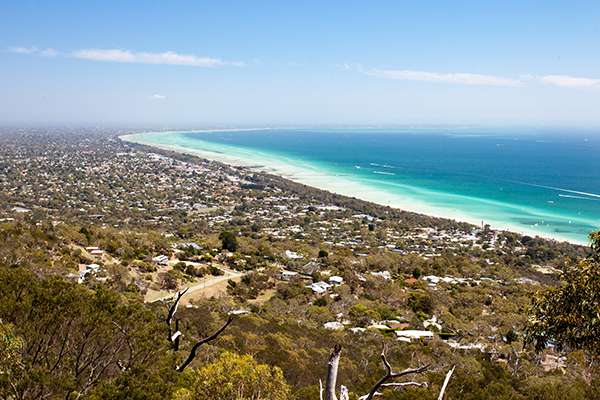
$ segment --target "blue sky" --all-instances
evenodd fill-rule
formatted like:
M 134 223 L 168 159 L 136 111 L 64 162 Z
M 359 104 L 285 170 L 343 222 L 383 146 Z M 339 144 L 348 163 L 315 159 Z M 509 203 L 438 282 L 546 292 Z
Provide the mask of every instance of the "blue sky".
M 0 4 L 0 124 L 109 125 L 115 124 L 146 125 L 198 125 L 426 124 L 452 124 L 600 126 L 600 2 L 596 1 L 392 1 L 210 1 L 120 1 L 116 2 L 60 1 L 10 1 Z

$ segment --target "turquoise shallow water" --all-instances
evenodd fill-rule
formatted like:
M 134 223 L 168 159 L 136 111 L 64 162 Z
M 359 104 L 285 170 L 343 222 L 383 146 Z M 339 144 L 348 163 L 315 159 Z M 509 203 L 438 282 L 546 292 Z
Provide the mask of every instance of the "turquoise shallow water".
M 285 129 L 161 133 L 130 135 L 127 140 L 189 153 L 238 165 L 255 166 L 313 186 L 413 211 L 477 223 L 484 222 L 498 228 L 587 244 L 587 234 L 600 227 L 600 132 L 557 130 L 446 128 L 442 129 L 331 129 L 327 130 Z

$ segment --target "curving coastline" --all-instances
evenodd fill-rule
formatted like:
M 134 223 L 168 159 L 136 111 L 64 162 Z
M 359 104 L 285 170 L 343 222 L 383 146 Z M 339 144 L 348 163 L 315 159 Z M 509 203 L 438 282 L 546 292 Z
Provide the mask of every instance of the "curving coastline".
M 542 231 L 537 225 L 531 229 L 508 220 L 507 216 L 521 214 L 526 211 L 519 206 L 492 200 L 467 196 L 396 183 L 388 183 L 384 186 L 379 182 L 360 176 L 343 173 L 312 159 L 295 159 L 288 154 L 245 148 L 195 139 L 191 141 L 183 136 L 183 132 L 150 132 L 119 136 L 122 140 L 146 145 L 182 153 L 192 154 L 207 159 L 221 162 L 232 165 L 251 167 L 317 188 L 405 210 L 438 217 L 463 221 L 479 225 L 483 222 L 490 224 L 493 228 L 587 245 L 587 239 L 583 236 L 554 234 Z M 526 215 L 542 220 L 548 219 L 548 212 L 544 213 L 529 207 Z M 255 129 L 211 130 L 206 132 L 226 132 L 251 130 Z M 566 224 L 568 218 L 560 215 L 549 216 Z

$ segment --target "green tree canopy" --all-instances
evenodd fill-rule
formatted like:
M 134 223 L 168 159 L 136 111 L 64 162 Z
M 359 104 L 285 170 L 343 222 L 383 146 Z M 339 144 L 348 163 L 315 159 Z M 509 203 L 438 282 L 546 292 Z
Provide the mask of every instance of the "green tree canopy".
M 591 246 L 593 252 L 591 256 L 580 261 L 568 261 L 560 276 L 563 282 L 559 287 L 546 288 L 535 293 L 529 310 L 530 318 L 527 329 L 528 341 L 536 343 L 536 348 L 541 349 L 550 341 L 554 341 L 560 345 L 567 345 L 573 348 L 586 350 L 596 355 L 600 354 L 600 229 L 589 235 Z
M 376 311 L 368 309 L 362 304 L 358 304 L 351 307 L 348 313 L 353 323 L 357 326 L 362 327 L 367 327 L 370 323 L 380 321 L 381 317 Z
M 21 269 L 0 268 L 0 320 L 5 321 L 0 329 L 1 351 L 0 372 L 8 367 L 15 376 L 11 385 L 4 385 L 0 374 L 0 398 L 38 399 L 43 398 L 68 398 L 92 395 L 96 388 L 107 393 L 99 398 L 118 398 L 117 392 L 124 398 L 166 398 L 172 386 L 169 380 L 175 372 L 172 367 L 172 361 L 167 358 L 163 339 L 166 335 L 166 326 L 158 322 L 155 315 L 136 294 L 121 295 L 98 285 L 92 290 L 85 286 L 65 281 L 55 275 L 39 281 L 33 274 Z M 17 350 L 22 358 L 23 368 L 16 368 L 15 358 Z M 146 379 L 129 379 L 144 372 Z M 172 368 L 160 370 L 164 364 Z M 135 396 L 137 390 L 145 395 Z
M 232 233 L 227 231 L 220 233 L 219 238 L 222 243 L 222 249 L 225 250 L 229 250 L 227 251 L 234 252 L 238 250 L 239 244 L 238 244 L 236 236 Z

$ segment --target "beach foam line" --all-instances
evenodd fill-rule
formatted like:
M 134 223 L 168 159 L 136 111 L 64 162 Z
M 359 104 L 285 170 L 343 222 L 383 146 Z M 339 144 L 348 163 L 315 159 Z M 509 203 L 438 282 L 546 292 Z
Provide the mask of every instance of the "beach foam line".
M 600 198 L 600 194 L 596 194 L 578 191 L 567 189 L 548 186 L 530 183 L 517 181 L 505 180 L 501 179 L 504 181 L 509 182 L 516 183 L 529 186 L 543 188 L 552 190 L 561 191 L 588 196 Z
M 575 196 L 571 195 L 559 194 L 559 197 L 571 198 L 588 200 L 593 201 L 600 201 L 600 199 L 587 197 Z

